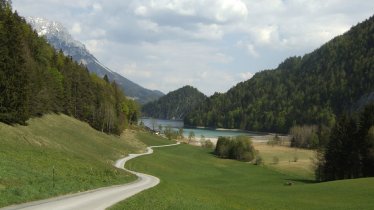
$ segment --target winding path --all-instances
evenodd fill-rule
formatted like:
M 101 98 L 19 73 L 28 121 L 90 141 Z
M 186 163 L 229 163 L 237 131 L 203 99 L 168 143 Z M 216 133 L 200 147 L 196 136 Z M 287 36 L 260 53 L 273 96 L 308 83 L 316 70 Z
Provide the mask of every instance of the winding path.
M 116 161 L 115 167 L 125 170 L 138 176 L 137 180 L 131 183 L 123 185 L 100 188 L 95 190 L 88 191 L 54 198 L 17 205 L 1 208 L 0 210 L 20 210 L 18 209 L 27 210 L 103 210 L 144 190 L 154 187 L 160 182 L 159 178 L 150 175 L 129 170 L 124 168 L 125 163 L 129 160 L 144 155 L 153 154 L 153 148 L 173 146 L 178 144 L 173 144 L 147 147 L 147 152 L 139 154 L 130 154 L 126 157 Z

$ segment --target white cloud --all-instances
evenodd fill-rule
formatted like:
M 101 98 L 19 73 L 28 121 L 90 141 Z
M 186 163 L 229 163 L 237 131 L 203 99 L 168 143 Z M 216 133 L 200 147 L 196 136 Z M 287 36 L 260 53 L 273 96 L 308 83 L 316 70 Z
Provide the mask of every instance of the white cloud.
M 68 28 L 75 38 L 83 42 L 92 53 L 104 64 L 143 86 L 168 92 L 190 83 L 209 95 L 216 91 L 223 92 L 240 81 L 250 78 L 251 74 L 248 69 L 255 71 L 273 68 L 289 56 L 302 55 L 315 49 L 327 41 L 346 31 L 353 25 L 373 15 L 374 1 L 370 0 L 260 0 L 131 0 L 127 1 L 119 0 L 106 1 L 102 0 L 13 0 L 13 6 L 22 16 L 39 16 L 61 22 Z
M 239 40 L 236 44 L 237 47 L 240 48 L 247 50 L 248 54 L 254 58 L 258 58 L 260 56 L 258 52 L 256 51 L 255 46 L 251 43 L 246 42 L 248 41 Z
M 239 74 L 240 79 L 245 80 L 247 80 L 253 77 L 255 75 L 251 72 L 243 72 Z
M 78 23 L 74 23 L 72 29 L 70 31 L 73 35 L 80 34 L 82 30 L 80 24 Z
M 106 45 L 106 41 L 104 40 L 99 40 L 94 39 L 90 40 L 87 40 L 85 43 L 86 48 L 92 53 L 95 55 L 97 55 L 101 53 L 105 53 L 107 52 L 103 51 L 104 46 Z
M 145 16 L 143 17 L 147 16 L 147 13 L 148 9 L 144 6 L 140 6 L 136 8 L 134 12 L 136 15 L 141 16 Z
M 278 41 L 278 31 L 277 26 L 271 25 L 272 26 L 261 27 L 254 31 L 257 35 L 256 39 L 257 39 L 258 42 L 265 44 L 270 44 L 275 41 Z
M 223 39 L 222 38 L 224 34 L 224 33 L 220 26 L 216 24 L 205 25 L 200 23 L 198 23 L 197 26 L 198 29 L 197 30 L 194 34 L 193 32 L 193 37 L 200 39 L 215 40 Z
M 138 67 L 137 63 L 130 63 L 132 64 L 127 64 L 119 71 L 126 75 L 133 77 L 134 76 L 139 77 L 148 78 L 152 77 L 152 72 L 150 71 L 145 70 L 138 68 Z
M 134 11 L 135 14 L 143 17 L 147 17 L 153 19 L 158 19 L 165 14 L 173 18 L 173 17 L 178 18 L 178 16 L 183 17 L 195 17 L 190 20 L 192 21 L 198 19 L 202 20 L 203 19 L 209 20 L 218 23 L 222 23 L 244 19 L 245 19 L 248 14 L 247 5 L 240 0 L 207 0 L 203 1 L 199 0 L 159 0 L 157 1 L 142 1 L 138 5 Z
M 101 12 L 102 11 L 102 7 L 100 3 L 94 3 L 92 6 L 94 12 Z
M 137 23 L 139 26 L 140 27 L 144 30 L 151 32 L 160 32 L 160 28 L 158 24 L 154 22 L 147 20 L 138 20 Z

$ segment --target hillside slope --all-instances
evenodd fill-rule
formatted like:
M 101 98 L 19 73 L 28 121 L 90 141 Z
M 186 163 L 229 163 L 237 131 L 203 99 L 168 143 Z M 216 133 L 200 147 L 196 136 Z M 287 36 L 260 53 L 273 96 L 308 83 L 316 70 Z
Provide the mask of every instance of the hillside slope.
M 194 108 L 204 101 L 206 98 L 206 96 L 195 88 L 191 86 L 185 86 L 177 90 L 173 91 L 162 97 L 158 100 L 147 104 L 142 107 L 143 116 L 144 115 L 147 117 L 152 117 L 162 119 L 183 119 L 186 114 L 194 110 Z
M 9 126 L 0 122 L 0 207 L 16 203 L 21 203 L 27 201 L 40 199 L 68 193 L 82 191 L 115 184 L 121 184 L 135 180 L 136 177 L 124 171 L 116 169 L 112 164 L 119 158 L 127 154 L 140 152 L 144 150 L 145 145 L 136 138 L 131 132 L 119 137 L 109 135 L 96 131 L 87 124 L 65 115 L 46 115 L 41 118 L 30 119 L 27 126 Z
M 50 21 L 42 18 L 36 18 L 28 17 L 27 22 L 32 25 L 33 29 L 37 31 L 40 36 L 44 36 L 49 43 L 56 49 L 59 50 L 61 49 L 64 53 L 66 55 L 72 56 L 73 59 L 79 63 L 83 63 L 87 68 L 91 72 L 95 73 L 102 78 L 107 75 L 110 81 L 115 81 L 125 91 L 126 95 L 131 97 L 144 104 L 145 103 L 156 100 L 160 97 L 164 95 L 162 92 L 155 90 L 150 90 L 143 87 L 133 82 L 121 75 L 111 70 L 98 61 L 87 49 L 82 43 L 76 40 L 72 37 L 64 26 L 60 23 L 54 21 Z
M 270 131 L 287 132 L 292 125 L 299 124 L 318 124 L 333 125 L 336 116 L 355 107 L 360 99 L 364 99 L 374 91 L 374 17 L 371 18 L 353 27 L 346 33 L 335 38 L 313 52 L 302 57 L 296 57 L 288 58 L 274 70 L 267 70 L 257 73 L 249 80 L 238 84 L 227 92 L 223 94 L 216 94 L 206 100 L 204 104 L 188 115 L 185 119 L 185 124 L 215 127 L 236 128 L 260 131 Z

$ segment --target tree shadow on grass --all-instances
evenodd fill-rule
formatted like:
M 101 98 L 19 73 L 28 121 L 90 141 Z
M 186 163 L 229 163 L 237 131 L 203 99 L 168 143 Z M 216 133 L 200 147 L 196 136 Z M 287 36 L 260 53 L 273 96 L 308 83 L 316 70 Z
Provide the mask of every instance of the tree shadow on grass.
M 302 179 L 295 178 L 291 179 L 285 179 L 286 182 L 296 182 L 308 184 L 314 184 L 319 183 L 318 181 L 311 179 Z

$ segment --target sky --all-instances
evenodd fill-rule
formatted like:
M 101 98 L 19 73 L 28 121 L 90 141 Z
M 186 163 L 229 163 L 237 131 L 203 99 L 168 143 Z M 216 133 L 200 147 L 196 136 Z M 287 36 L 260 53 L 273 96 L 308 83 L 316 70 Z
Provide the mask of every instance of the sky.
M 215 92 L 225 92 L 239 82 L 247 80 L 261 70 L 276 68 L 283 60 L 291 56 L 301 56 L 312 51 L 336 36 L 342 34 L 358 23 L 374 15 L 374 0 L 368 0 L 62 0 L 13 0 L 13 7 L 22 16 L 40 17 L 60 22 L 67 28 L 74 38 L 84 43 L 88 50 L 102 63 L 111 69 L 146 88 L 158 90 L 167 93 L 186 85 L 192 85 L 207 95 L 211 95 Z

